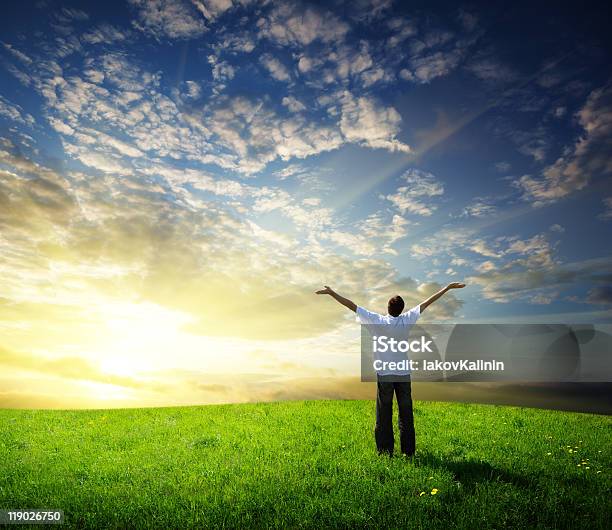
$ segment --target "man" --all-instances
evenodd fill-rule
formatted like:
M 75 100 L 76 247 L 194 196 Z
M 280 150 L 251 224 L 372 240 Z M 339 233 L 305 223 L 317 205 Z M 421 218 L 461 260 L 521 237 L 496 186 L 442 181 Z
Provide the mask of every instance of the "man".
M 411 394 L 410 370 L 396 370 L 392 371 L 380 370 L 377 374 L 377 391 L 375 437 L 378 453 L 392 455 L 394 447 L 394 439 L 392 419 L 393 401 L 394 391 L 397 398 L 401 452 L 407 456 L 413 456 L 415 451 L 415 435 Z M 392 297 L 388 302 L 388 315 L 383 315 L 372 312 L 358 306 L 350 300 L 340 295 L 328 286 L 321 290 L 316 291 L 316 294 L 329 295 L 338 302 L 357 314 L 357 320 L 363 325 L 384 325 L 390 329 L 392 333 L 400 331 L 407 335 L 411 326 L 415 324 L 421 313 L 431 304 L 439 299 L 449 290 L 466 287 L 463 283 L 455 282 L 450 284 L 408 311 L 403 313 L 404 301 L 399 295 Z

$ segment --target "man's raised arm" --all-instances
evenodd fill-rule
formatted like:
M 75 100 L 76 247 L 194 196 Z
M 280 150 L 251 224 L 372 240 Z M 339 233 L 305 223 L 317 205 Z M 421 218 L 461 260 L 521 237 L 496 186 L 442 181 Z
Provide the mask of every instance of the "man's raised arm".
M 464 283 L 454 282 L 449 284 L 445 287 L 425 300 L 420 304 L 420 314 L 431 304 L 437 300 L 441 297 L 448 291 L 452 289 L 462 288 L 466 286 Z
M 326 288 L 316 291 L 316 294 L 321 295 L 329 295 L 341 304 L 353 311 L 356 312 L 357 308 L 356 304 L 350 300 L 341 296 L 328 286 L 324 286 Z

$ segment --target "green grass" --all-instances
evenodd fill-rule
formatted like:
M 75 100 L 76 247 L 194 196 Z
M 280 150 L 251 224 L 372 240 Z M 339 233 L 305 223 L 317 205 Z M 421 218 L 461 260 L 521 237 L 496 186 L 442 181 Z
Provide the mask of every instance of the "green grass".
M 612 518 L 611 501 L 612 417 L 500 406 L 415 402 L 417 453 L 414 462 L 376 455 L 373 436 L 374 401 L 315 401 L 174 408 L 82 411 L 34 411 L 0 410 L 0 508 L 63 508 L 69 527 L 241 527 L 245 526 L 419 528 L 489 528 L 494 527 L 607 528 Z

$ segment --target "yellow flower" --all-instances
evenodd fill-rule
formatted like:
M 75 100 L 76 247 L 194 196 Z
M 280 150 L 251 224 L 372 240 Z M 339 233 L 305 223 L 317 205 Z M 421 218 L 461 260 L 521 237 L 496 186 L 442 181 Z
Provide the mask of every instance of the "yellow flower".
M 431 492 L 431 495 L 436 495 L 438 493 L 438 489 L 437 488 L 433 488 Z
M 426 495 L 426 492 L 425 491 L 421 491 L 419 495 L 420 496 Z

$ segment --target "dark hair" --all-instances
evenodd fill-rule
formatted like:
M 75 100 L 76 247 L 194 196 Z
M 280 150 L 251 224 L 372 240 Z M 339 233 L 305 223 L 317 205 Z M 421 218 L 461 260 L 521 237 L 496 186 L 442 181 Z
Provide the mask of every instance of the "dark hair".
M 404 308 L 404 301 L 401 296 L 397 295 L 389 299 L 388 304 L 388 311 L 389 315 L 395 317 L 399 316 Z

